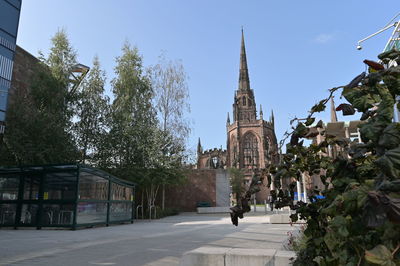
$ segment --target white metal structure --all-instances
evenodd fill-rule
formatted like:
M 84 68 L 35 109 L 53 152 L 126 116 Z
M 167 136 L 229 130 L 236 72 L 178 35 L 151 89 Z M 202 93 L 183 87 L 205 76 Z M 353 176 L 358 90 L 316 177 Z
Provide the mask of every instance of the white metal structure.
M 374 33 L 359 41 L 358 40 L 357 49 L 360 50 L 362 49 L 361 43 L 387 30 L 393 27 L 394 27 L 392 34 L 382 52 L 386 52 L 394 48 L 395 48 L 400 51 L 400 13 L 398 13 L 389 23 L 380 30 Z M 398 104 L 400 100 L 400 96 L 396 96 L 396 102 L 394 106 L 394 121 L 399 123 L 400 119 L 400 113 L 398 107 L 397 109 L 397 104 Z M 393 60 L 388 63 L 388 67 L 393 66 L 397 66 L 397 62 Z
M 383 52 L 389 51 L 390 50 L 396 47 L 399 51 L 400 49 L 400 18 L 398 21 L 394 21 L 399 17 L 400 17 L 400 13 L 399 12 L 388 24 L 378 31 L 374 33 L 359 41 L 358 40 L 357 49 L 360 50 L 362 49 L 361 43 L 385 31 L 393 27 L 394 27 L 394 30 L 385 47 L 384 48 Z

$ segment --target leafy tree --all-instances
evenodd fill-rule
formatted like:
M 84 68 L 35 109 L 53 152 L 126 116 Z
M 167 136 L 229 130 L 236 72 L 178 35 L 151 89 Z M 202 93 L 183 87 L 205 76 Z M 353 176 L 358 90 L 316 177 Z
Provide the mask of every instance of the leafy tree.
M 108 147 L 111 152 L 111 160 L 108 161 L 109 165 L 118 176 L 124 177 L 135 182 L 142 188 L 142 192 L 148 194 L 148 206 L 154 205 L 154 199 L 158 191 L 159 175 L 154 175 L 158 164 L 160 150 L 159 141 L 160 140 L 155 109 L 152 104 L 152 100 L 154 95 L 150 80 L 142 65 L 142 59 L 136 47 L 131 47 L 130 43 L 125 43 L 122 49 L 122 55 L 116 58 L 115 77 L 112 81 L 114 99 L 111 109 L 111 115 L 110 132 L 108 138 Z
M 107 128 L 107 118 L 109 111 L 109 98 L 104 95 L 105 73 L 101 68 L 99 60 L 96 55 L 93 60 L 93 65 L 86 80 L 84 81 L 78 94 L 79 95 L 79 99 L 77 103 L 77 110 L 76 112 L 78 121 L 74 125 L 74 132 L 78 146 L 81 151 L 81 160 L 84 164 L 88 158 L 96 159 L 96 161 L 101 154 L 98 154 L 105 136 Z
M 40 59 L 48 66 L 51 73 L 53 77 L 57 79 L 64 94 L 64 99 L 63 103 L 65 106 L 64 114 L 66 118 L 68 130 L 72 132 L 72 125 L 73 127 L 72 119 L 75 114 L 76 105 L 79 95 L 71 93 L 71 88 L 73 85 L 70 81 L 72 70 L 77 63 L 77 52 L 73 48 L 70 43 L 65 29 L 59 29 L 56 33 L 52 38 L 52 46 L 48 55 L 46 59 L 42 54 Z
M 56 33 L 52 40 L 53 45 L 47 59 L 41 58 L 41 63 L 38 63 L 34 73 L 31 78 L 31 86 L 27 89 L 19 88 L 13 96 L 8 108 L 7 125 L 7 131 L 4 136 L 1 156 L 2 164 L 41 164 L 67 162 L 74 161 L 77 157 L 77 153 L 70 130 L 72 114 L 68 109 L 69 102 L 67 98 L 68 94 L 68 81 L 67 76 L 68 66 L 74 63 L 76 54 L 71 47 L 64 31 Z
M 143 70 L 142 59 L 136 47 L 131 47 L 129 43 L 125 43 L 122 49 L 122 55 L 116 59 L 116 64 L 115 71 L 116 77 L 112 80 L 113 92 L 115 98 L 111 107 L 112 121 L 110 132 L 113 139 L 112 145 L 114 150 L 113 159 L 114 164 L 120 167 L 125 167 L 150 168 L 154 166 L 154 157 L 152 157 L 154 150 L 153 145 L 155 137 L 155 130 L 157 126 L 157 121 L 155 115 L 155 111 L 152 104 L 153 91 L 149 79 Z
M 62 30 L 58 30 L 51 40 L 53 45 L 50 49 L 50 52 L 47 58 L 42 58 L 43 60 L 49 68 L 54 77 L 62 83 L 63 83 L 66 88 L 69 84 L 69 77 L 73 66 L 77 64 L 77 53 L 71 46 L 66 33 L 65 29 L 60 29 Z
M 240 199 L 245 191 L 245 179 L 244 174 L 241 169 L 235 168 L 229 168 L 230 178 L 230 184 L 232 188 L 232 193 L 235 194 L 236 202 L 239 203 L 240 203 Z
M 151 68 L 152 78 L 152 83 L 155 93 L 155 105 L 163 133 L 168 144 L 176 146 L 164 154 L 164 159 L 177 157 L 182 157 L 182 154 L 185 150 L 185 144 L 190 131 L 189 123 L 185 118 L 185 114 L 191 110 L 188 102 L 189 96 L 187 82 L 187 76 L 181 61 L 172 61 L 167 59 L 164 53 L 159 57 L 159 63 Z M 162 210 L 165 206 L 165 184 L 175 184 L 173 175 L 169 179 L 162 179 Z M 181 166 L 174 163 L 174 167 L 179 167 Z M 164 162 L 164 167 L 166 167 L 166 162 Z M 177 152 L 177 154 L 170 153 L 173 152 Z M 175 181 L 179 182 L 179 178 Z

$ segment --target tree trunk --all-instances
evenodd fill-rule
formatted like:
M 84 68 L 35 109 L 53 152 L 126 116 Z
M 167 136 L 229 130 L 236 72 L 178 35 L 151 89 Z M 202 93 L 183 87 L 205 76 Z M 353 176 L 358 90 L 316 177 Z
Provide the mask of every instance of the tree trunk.
M 162 187 L 162 210 L 166 209 L 165 208 L 165 184 L 163 184 Z

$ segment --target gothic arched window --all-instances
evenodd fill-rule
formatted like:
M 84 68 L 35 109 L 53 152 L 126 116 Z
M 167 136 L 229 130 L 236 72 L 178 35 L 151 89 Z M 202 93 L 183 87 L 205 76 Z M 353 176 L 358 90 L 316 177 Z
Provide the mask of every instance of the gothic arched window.
M 242 102 L 243 106 L 246 106 L 246 98 L 244 95 L 242 98 Z
M 236 167 L 237 160 L 238 160 L 237 156 L 238 156 L 237 150 L 236 137 L 233 135 L 231 135 L 230 141 L 229 146 L 230 144 L 231 154 L 230 153 L 231 160 L 230 158 L 231 167 Z
M 267 136 L 264 140 L 264 155 L 266 160 L 270 160 L 271 159 L 270 150 L 271 146 L 270 148 L 271 143 L 269 138 Z
M 250 134 L 245 135 L 243 145 L 244 165 L 245 168 L 258 168 L 259 164 L 259 159 L 258 142 L 256 136 L 252 133 L 248 133 Z

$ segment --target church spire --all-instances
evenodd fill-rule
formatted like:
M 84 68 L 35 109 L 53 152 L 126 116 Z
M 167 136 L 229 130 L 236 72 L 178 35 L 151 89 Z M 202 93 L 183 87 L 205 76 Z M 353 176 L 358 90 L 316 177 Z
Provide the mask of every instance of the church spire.
M 248 71 L 247 64 L 246 54 L 245 47 L 244 36 L 243 27 L 242 29 L 241 49 L 240 56 L 240 64 L 239 83 L 239 90 L 250 90 L 250 84 Z
M 331 122 L 338 122 L 337 116 L 335 108 L 334 99 L 332 98 L 334 98 L 332 95 L 331 100 Z

